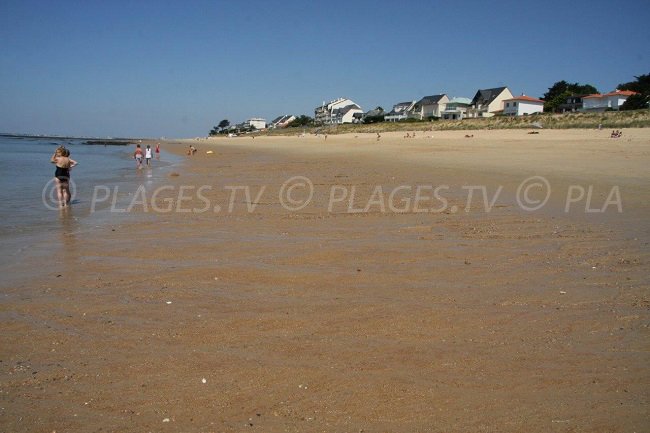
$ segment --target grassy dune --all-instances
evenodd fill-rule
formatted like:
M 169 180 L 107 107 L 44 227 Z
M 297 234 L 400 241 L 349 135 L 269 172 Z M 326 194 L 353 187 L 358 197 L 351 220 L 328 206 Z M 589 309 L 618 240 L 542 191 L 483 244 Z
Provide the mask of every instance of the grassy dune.
M 304 131 L 308 133 L 318 132 L 331 134 L 354 133 L 369 133 L 399 131 L 467 130 L 494 129 L 531 129 L 533 123 L 540 123 L 543 128 L 552 129 L 597 128 L 600 123 L 604 129 L 639 128 L 650 127 L 650 110 L 637 110 L 633 111 L 594 113 L 545 114 L 517 117 L 496 116 L 491 118 L 467 119 L 460 121 L 449 121 L 445 120 L 431 121 L 403 122 L 394 123 L 386 122 L 371 124 L 350 124 L 303 128 L 290 128 L 268 131 L 268 135 L 298 135 Z

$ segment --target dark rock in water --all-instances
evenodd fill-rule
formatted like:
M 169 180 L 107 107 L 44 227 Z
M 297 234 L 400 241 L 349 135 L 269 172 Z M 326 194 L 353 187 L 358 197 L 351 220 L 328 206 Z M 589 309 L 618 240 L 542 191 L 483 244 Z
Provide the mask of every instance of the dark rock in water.
M 113 140 L 88 140 L 83 143 L 83 144 L 90 145 L 98 145 L 121 146 L 125 146 L 133 143 L 129 142 L 131 141 Z

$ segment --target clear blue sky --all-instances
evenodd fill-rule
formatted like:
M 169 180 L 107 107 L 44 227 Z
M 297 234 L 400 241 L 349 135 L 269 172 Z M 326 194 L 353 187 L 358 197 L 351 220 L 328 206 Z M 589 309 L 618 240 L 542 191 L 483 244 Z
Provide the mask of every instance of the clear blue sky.
M 253 117 L 273 118 L 284 113 L 311 115 L 319 103 L 342 96 L 351 98 L 365 110 L 438 93 L 472 98 L 477 89 L 507 85 L 513 93 L 539 97 L 558 80 L 593 84 L 601 91 L 608 91 L 638 75 L 650 73 L 650 1 L 583 0 L 417 1 L 351 0 L 347 2 L 275 1 L 60 1 L 0 0 L 0 132 L 43 133 L 103 136 L 187 137 L 204 135 L 224 117 L 234 123 Z

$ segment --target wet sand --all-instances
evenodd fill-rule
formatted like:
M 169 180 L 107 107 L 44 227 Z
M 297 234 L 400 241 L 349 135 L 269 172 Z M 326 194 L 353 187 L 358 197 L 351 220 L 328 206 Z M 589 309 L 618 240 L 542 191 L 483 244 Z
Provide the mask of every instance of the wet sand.
M 76 221 L 62 217 L 61 232 L 16 266 L 23 274 L 2 280 L 0 360 L 0 429 L 4 431 L 346 431 L 642 432 L 649 429 L 650 217 L 650 130 L 625 130 L 623 139 L 609 140 L 607 131 L 471 131 L 418 133 L 412 140 L 400 133 L 335 136 L 228 138 L 163 144 L 163 151 L 184 152 L 190 142 L 199 150 L 162 185 L 146 185 L 146 205 L 134 204 L 142 223 L 120 217 L 89 232 L 78 230 Z M 537 211 L 526 212 L 517 201 L 517 188 L 530 176 L 543 176 L 552 187 L 548 202 Z M 279 199 L 294 176 L 308 177 L 315 193 L 304 209 L 288 210 Z M 586 199 L 575 201 L 565 213 L 568 190 L 573 184 L 593 192 L 589 209 L 602 209 L 614 185 L 620 189 L 622 214 L 614 202 L 602 212 L 584 212 Z M 309 194 L 297 185 L 284 203 L 297 208 Z M 484 186 L 491 211 L 486 211 L 479 188 L 468 207 L 468 187 Z M 447 203 L 426 199 L 440 185 Z M 532 187 L 528 198 L 540 200 L 545 196 Z M 158 186 L 168 188 L 152 197 Z

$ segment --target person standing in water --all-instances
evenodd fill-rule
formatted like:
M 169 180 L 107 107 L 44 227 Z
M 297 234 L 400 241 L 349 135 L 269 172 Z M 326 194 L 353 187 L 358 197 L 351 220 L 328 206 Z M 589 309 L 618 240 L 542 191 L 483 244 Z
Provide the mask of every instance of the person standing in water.
M 159 160 L 160 158 L 160 143 L 157 143 L 155 150 L 156 160 Z
M 71 200 L 71 196 L 69 187 L 70 175 L 70 169 L 78 164 L 78 163 L 70 158 L 70 152 L 62 146 L 57 148 L 50 161 L 56 165 L 55 174 L 54 178 L 57 192 L 57 197 L 59 201 L 59 205 L 62 209 L 67 206 Z
M 152 157 L 152 150 L 150 146 L 150 145 L 147 144 L 145 151 L 145 157 L 146 165 L 149 166 L 150 166 Z
M 62 152 L 62 156 L 67 157 L 70 161 L 71 164 L 68 173 L 69 180 L 66 189 L 68 193 L 66 202 L 69 204 L 70 203 L 72 198 L 71 195 L 69 188 L 69 184 L 71 175 L 71 168 L 78 164 L 75 160 L 71 159 L 71 153 L 69 149 L 65 148 L 64 148 Z
M 142 168 L 143 154 L 140 144 L 136 144 L 136 149 L 133 155 L 134 158 L 136 162 L 136 166 L 138 169 Z

